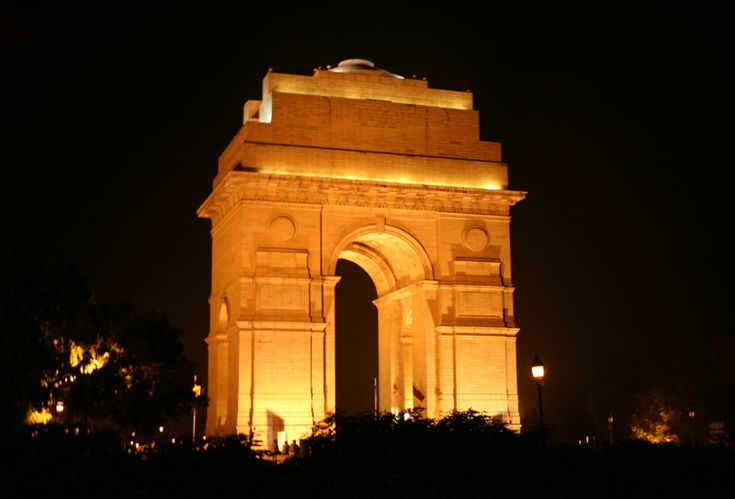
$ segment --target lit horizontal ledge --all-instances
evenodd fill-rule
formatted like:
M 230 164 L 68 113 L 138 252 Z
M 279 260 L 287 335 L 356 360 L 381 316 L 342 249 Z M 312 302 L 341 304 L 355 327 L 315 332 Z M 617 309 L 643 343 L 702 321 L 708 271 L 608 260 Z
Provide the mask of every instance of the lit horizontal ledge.
M 503 190 L 508 186 L 507 165 L 503 162 L 436 156 L 413 155 L 368 151 L 356 151 L 341 149 L 253 142 L 243 142 L 230 158 L 220 165 L 220 172 L 215 181 L 215 186 L 221 181 L 221 177 L 233 169 L 267 174 L 304 176 L 353 180 L 381 181 L 402 184 L 425 185 L 494 190 Z
M 311 332 L 323 332 L 329 323 L 323 322 L 319 322 L 276 320 L 237 320 L 237 325 L 241 330 L 264 331 L 277 331 L 300 332 L 308 333 Z
M 436 326 L 436 330 L 440 335 L 445 336 L 455 335 L 462 336 L 515 337 L 520 330 L 520 328 L 514 328 L 498 326 Z

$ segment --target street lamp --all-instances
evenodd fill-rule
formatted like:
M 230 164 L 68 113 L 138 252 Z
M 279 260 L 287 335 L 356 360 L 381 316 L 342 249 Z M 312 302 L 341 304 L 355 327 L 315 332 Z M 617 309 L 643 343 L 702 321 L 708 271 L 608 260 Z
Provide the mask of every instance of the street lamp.
M 690 409 L 688 412 L 689 419 L 690 425 L 690 432 L 691 444 L 693 447 L 696 443 L 696 427 L 694 423 L 695 418 L 696 414 L 694 410 Z
M 535 379 L 538 389 L 539 411 L 539 420 L 542 442 L 544 441 L 545 435 L 545 431 L 543 414 L 542 391 L 543 381 L 545 374 L 545 369 L 543 364 L 536 353 L 535 355 L 531 369 L 533 378 Z
M 612 414 L 610 414 L 607 420 L 608 424 L 609 436 L 609 441 L 611 448 L 613 444 L 613 425 L 614 419 Z
M 54 406 L 54 409 L 56 413 L 57 423 L 65 425 L 70 420 L 69 416 L 65 415 L 65 411 L 66 407 L 64 402 L 60 400 L 57 400 Z
M 192 389 L 193 394 L 195 399 L 192 405 L 192 439 L 196 441 L 196 429 L 197 407 L 197 397 L 201 396 L 202 390 L 202 386 L 197 383 L 197 376 L 195 373 L 194 378 L 194 383 Z

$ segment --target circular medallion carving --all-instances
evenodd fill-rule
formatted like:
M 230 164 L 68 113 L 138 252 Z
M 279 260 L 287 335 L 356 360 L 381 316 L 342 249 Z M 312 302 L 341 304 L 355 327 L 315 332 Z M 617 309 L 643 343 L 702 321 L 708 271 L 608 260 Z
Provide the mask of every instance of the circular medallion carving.
M 477 227 L 471 227 L 464 232 L 464 243 L 467 248 L 473 251 L 479 252 L 487 248 L 489 241 L 489 237 L 487 233 L 484 229 Z
M 290 218 L 283 216 L 278 216 L 270 223 L 270 232 L 271 238 L 275 241 L 282 242 L 290 240 L 294 237 L 296 229 L 294 222 Z

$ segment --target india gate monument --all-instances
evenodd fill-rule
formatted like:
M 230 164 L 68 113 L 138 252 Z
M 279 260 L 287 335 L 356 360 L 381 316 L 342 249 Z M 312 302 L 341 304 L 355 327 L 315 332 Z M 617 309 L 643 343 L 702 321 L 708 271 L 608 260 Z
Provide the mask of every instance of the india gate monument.
M 500 143 L 480 140 L 479 119 L 471 92 L 434 89 L 424 80 L 405 78 L 376 67 L 371 61 L 350 58 L 333 68 L 316 69 L 309 77 L 268 71 L 263 80 L 261 100 L 248 100 L 244 106 L 243 125 L 221 155 L 211 194 L 199 209 L 198 216 L 211 219 L 212 268 L 208 349 L 208 390 L 207 435 L 243 433 L 266 443 L 297 439 L 310 433 L 314 424 L 336 411 L 335 288 L 340 278 L 334 274 L 340 258 L 357 264 L 369 275 L 377 291 L 378 347 L 377 409 L 382 411 L 420 410 L 423 417 L 438 418 L 454 410 L 474 409 L 506 422 L 511 429 L 520 430 L 518 399 L 510 235 L 510 207 L 524 198 L 525 193 L 508 189 L 508 166 L 502 162 Z

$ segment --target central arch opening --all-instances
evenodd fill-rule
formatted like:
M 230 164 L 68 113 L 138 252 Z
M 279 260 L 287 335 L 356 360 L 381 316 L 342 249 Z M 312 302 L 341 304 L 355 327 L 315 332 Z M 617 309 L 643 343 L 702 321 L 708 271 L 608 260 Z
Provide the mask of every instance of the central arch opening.
M 371 302 L 378 297 L 372 278 L 358 265 L 343 258 L 337 261 L 336 275 L 342 277 L 336 287 L 335 304 L 335 331 L 336 406 L 339 413 L 352 415 L 374 410 L 378 397 L 377 389 L 378 369 L 378 326 L 377 309 Z

